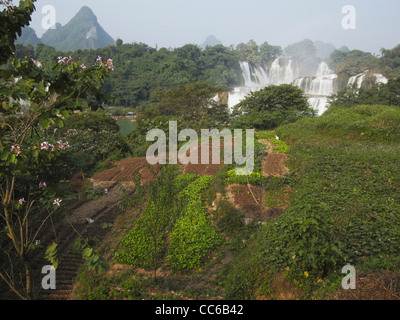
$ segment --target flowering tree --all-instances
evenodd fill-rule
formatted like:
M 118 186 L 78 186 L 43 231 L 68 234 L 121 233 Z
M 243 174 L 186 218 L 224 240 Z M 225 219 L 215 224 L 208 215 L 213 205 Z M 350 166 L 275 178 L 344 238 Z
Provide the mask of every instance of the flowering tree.
M 34 7 L 34 0 L 20 1 L 19 6 L 13 5 L 11 1 L 0 1 L 2 7 L 0 25 L 1 38 L 0 43 L 0 65 L 11 60 L 12 69 L 2 68 L 0 72 L 0 226 L 12 244 L 13 251 L 22 262 L 25 270 L 25 284 L 23 289 L 17 287 L 9 271 L 0 269 L 0 276 L 20 298 L 30 299 L 32 294 L 31 273 L 28 255 L 33 248 L 38 234 L 46 222 L 62 206 L 62 201 L 41 177 L 34 174 L 39 167 L 49 163 L 53 159 L 70 147 L 67 141 L 47 141 L 45 131 L 51 125 L 63 127 L 65 119 L 76 110 L 82 110 L 89 107 L 95 109 L 107 98 L 99 91 L 108 73 L 114 69 L 111 58 L 104 63 L 100 56 L 92 66 L 85 66 L 77 59 L 70 57 L 59 57 L 49 71 L 42 69 L 39 62 L 26 58 L 22 61 L 13 57 L 14 42 L 23 27 L 29 23 Z M 39 215 L 43 218 L 35 229 L 32 223 Z M 30 181 L 22 186 L 21 181 Z M 49 251 L 47 256 L 54 257 Z

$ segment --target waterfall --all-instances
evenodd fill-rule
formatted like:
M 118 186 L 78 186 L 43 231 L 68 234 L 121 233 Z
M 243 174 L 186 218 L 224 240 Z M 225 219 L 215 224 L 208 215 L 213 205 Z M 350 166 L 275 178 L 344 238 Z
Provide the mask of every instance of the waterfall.
M 299 64 L 289 58 L 281 57 L 274 60 L 269 68 L 266 66 L 260 66 L 254 67 L 247 61 L 240 62 L 240 65 L 244 81 L 244 85 L 240 87 L 236 87 L 228 96 L 228 106 L 230 110 L 247 96 L 252 91 L 258 91 L 270 85 L 292 84 L 302 89 L 309 100 L 310 106 L 317 111 L 319 115 L 323 114 L 329 106 L 328 97 L 337 92 L 337 87 L 338 76 L 329 67 L 327 63 L 323 62 L 320 63 L 314 76 L 304 77 L 299 77 Z M 375 83 L 387 83 L 388 79 L 381 74 L 376 73 L 370 74 L 368 70 L 364 72 L 353 76 L 348 81 L 349 86 L 356 84 L 357 89 L 361 89 L 363 82 L 367 79 L 374 78 Z
M 269 69 L 265 66 L 252 67 L 247 61 L 240 62 L 240 66 L 245 85 L 241 87 L 236 87 L 233 91 L 229 93 L 228 104 L 230 110 L 243 99 L 252 91 L 258 91 L 270 85 L 290 84 L 296 79 L 300 71 L 294 66 L 295 64 L 291 59 L 285 58 L 276 58 Z
M 294 67 L 292 59 L 282 58 L 278 58 L 273 62 L 269 71 L 270 77 L 270 84 L 277 85 L 285 84 L 289 84 L 293 82 L 297 78 L 299 73 L 299 69 Z
M 348 86 L 352 86 L 355 84 L 356 84 L 356 88 L 359 89 L 361 88 L 363 83 L 367 76 L 369 71 L 365 71 L 365 72 L 358 74 L 349 78 L 348 85 Z M 375 78 L 375 84 L 382 83 L 382 84 L 386 84 L 388 81 L 388 79 L 381 74 L 375 73 L 371 75 Z
M 377 83 L 387 84 L 388 83 L 388 79 L 381 74 L 377 74 L 377 73 L 373 74 L 374 78 L 375 76 L 376 82 Z
M 356 84 L 357 89 L 360 89 L 364 80 L 366 76 L 366 72 L 350 77 L 350 78 L 348 82 L 348 86 L 354 86 L 352 85 Z
M 306 95 L 315 96 L 323 96 L 327 97 L 335 93 L 335 82 L 338 77 L 333 71 L 329 69 L 328 65 L 324 62 L 321 62 L 318 67 L 315 77 L 305 77 L 296 79 L 293 83 L 293 85 L 297 86 L 303 90 Z
M 329 105 L 328 101 L 328 97 L 310 97 L 308 100 L 311 107 L 316 111 L 318 115 L 321 115 L 328 109 Z
M 328 104 L 328 96 L 334 94 L 337 86 L 336 83 L 338 77 L 329 67 L 325 62 L 321 62 L 318 66 L 315 76 L 311 77 L 299 77 L 299 64 L 288 58 L 281 57 L 274 60 L 269 69 L 264 66 L 253 67 L 247 62 L 241 62 L 240 65 L 244 81 L 244 86 L 240 87 L 236 87 L 233 91 L 229 93 L 228 104 L 230 110 L 247 96 L 252 91 L 257 91 L 270 85 L 293 84 L 303 90 L 309 99 L 310 106 L 316 110 L 319 115 L 326 111 Z
M 264 68 L 260 66 L 255 68 L 251 67 L 249 63 L 247 62 L 241 62 L 240 65 L 242 72 L 245 87 L 252 88 L 257 88 L 261 89 L 270 84 L 269 78 L 267 72 Z
M 333 71 L 329 69 L 328 65 L 324 62 L 321 62 L 318 67 L 316 78 L 312 80 L 311 84 L 311 88 L 309 92 L 304 93 L 315 96 L 323 96 L 327 97 L 335 93 L 335 81 L 338 77 Z

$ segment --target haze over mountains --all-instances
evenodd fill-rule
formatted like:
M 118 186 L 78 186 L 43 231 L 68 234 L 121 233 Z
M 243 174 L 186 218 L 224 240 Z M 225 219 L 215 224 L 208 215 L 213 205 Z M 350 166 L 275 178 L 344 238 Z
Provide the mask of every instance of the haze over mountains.
M 53 47 L 58 50 L 65 51 L 74 51 L 80 49 L 95 49 L 104 47 L 115 43 L 115 41 L 102 27 L 99 23 L 97 18 L 93 12 L 89 7 L 85 6 L 80 9 L 80 11 L 64 26 L 57 22 L 55 29 L 49 29 L 43 34 L 42 38 L 38 38 L 35 31 L 30 27 L 25 28 L 16 43 L 27 44 L 34 46 L 39 43 L 42 43 Z
M 96 49 L 115 44 L 115 40 L 109 35 L 99 23 L 97 17 L 89 7 L 83 6 L 79 11 L 67 24 L 63 25 L 56 23 L 55 29 L 49 29 L 39 38 L 33 28 L 29 27 L 25 28 L 16 43 L 35 46 L 40 43 L 53 47 L 57 50 L 64 51 L 72 51 L 90 49 Z M 332 52 L 336 49 L 334 45 L 320 41 L 315 41 L 314 45 L 317 50 L 317 56 L 322 59 L 327 59 Z M 224 45 L 215 35 L 210 35 L 199 46 L 202 50 L 209 46 Z M 344 47 L 339 49 L 343 51 L 348 51 L 348 48 Z

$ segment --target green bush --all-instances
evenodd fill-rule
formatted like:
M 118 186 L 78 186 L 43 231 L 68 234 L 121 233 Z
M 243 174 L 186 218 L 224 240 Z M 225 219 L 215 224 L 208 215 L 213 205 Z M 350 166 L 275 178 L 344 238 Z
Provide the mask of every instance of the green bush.
M 303 91 L 297 87 L 287 84 L 283 84 L 278 86 L 269 86 L 258 91 L 252 92 L 243 100 L 234 107 L 232 123 L 234 127 L 245 128 L 255 128 L 259 130 L 271 130 L 281 125 L 294 122 L 304 117 L 314 116 L 314 111 L 310 108 Z
M 226 183 L 232 184 L 235 183 L 247 185 L 249 183 L 252 185 L 262 185 L 265 180 L 265 177 L 259 172 L 253 172 L 249 175 L 248 176 L 242 175 L 238 175 L 236 174 L 236 170 L 235 169 L 233 170 L 229 170 L 226 175 L 226 180 L 225 178 Z
M 289 147 L 284 141 L 276 139 L 271 139 L 273 140 L 270 140 L 274 147 L 274 151 L 278 153 L 288 153 L 289 149 Z
M 200 268 L 212 250 L 213 249 L 222 242 L 222 238 L 211 223 L 209 219 L 205 208 L 201 201 L 197 200 L 191 202 L 187 205 L 185 215 L 177 221 L 174 230 L 171 235 L 171 241 L 168 260 L 173 269 L 183 271 L 188 271 Z
M 148 269 L 152 268 L 153 266 L 155 255 L 161 256 L 164 249 L 163 244 L 162 237 L 157 238 L 157 242 L 155 247 L 151 231 L 149 228 L 150 216 L 145 214 L 145 215 L 136 221 L 131 231 L 123 239 L 120 244 L 120 247 L 115 257 L 118 262 L 131 265 L 135 267 L 142 267 Z
M 272 223 L 268 224 L 263 231 L 265 236 L 263 245 L 266 261 L 271 262 L 282 268 L 290 267 L 293 270 L 298 270 L 312 274 L 317 277 L 321 277 L 345 265 L 347 258 L 343 243 L 335 239 L 335 229 L 329 218 L 329 214 L 323 206 L 307 204 L 303 207 L 291 207 L 290 211 L 282 216 Z
M 175 186 L 176 190 L 181 190 L 188 186 L 191 182 L 197 178 L 197 175 L 195 174 L 190 173 L 186 173 L 181 175 L 175 179 Z
M 160 263 L 165 251 L 165 240 L 174 222 L 173 211 L 175 190 L 177 171 L 177 166 L 163 166 L 156 181 L 150 182 L 148 187 L 149 199 L 142 216 L 134 222 L 132 229 L 122 240 L 118 251 L 115 256 L 119 262 L 149 269 L 151 268 L 155 269 Z

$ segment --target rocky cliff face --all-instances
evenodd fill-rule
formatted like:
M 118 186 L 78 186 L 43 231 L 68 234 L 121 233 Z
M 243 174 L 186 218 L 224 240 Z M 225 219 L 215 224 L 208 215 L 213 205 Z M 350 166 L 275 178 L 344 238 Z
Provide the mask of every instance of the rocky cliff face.
M 90 8 L 85 6 L 64 26 L 57 24 L 56 29 L 49 29 L 42 37 L 41 42 L 62 51 L 74 51 L 80 49 L 95 49 L 111 45 L 115 43 L 114 39 L 102 28 L 93 12 Z

